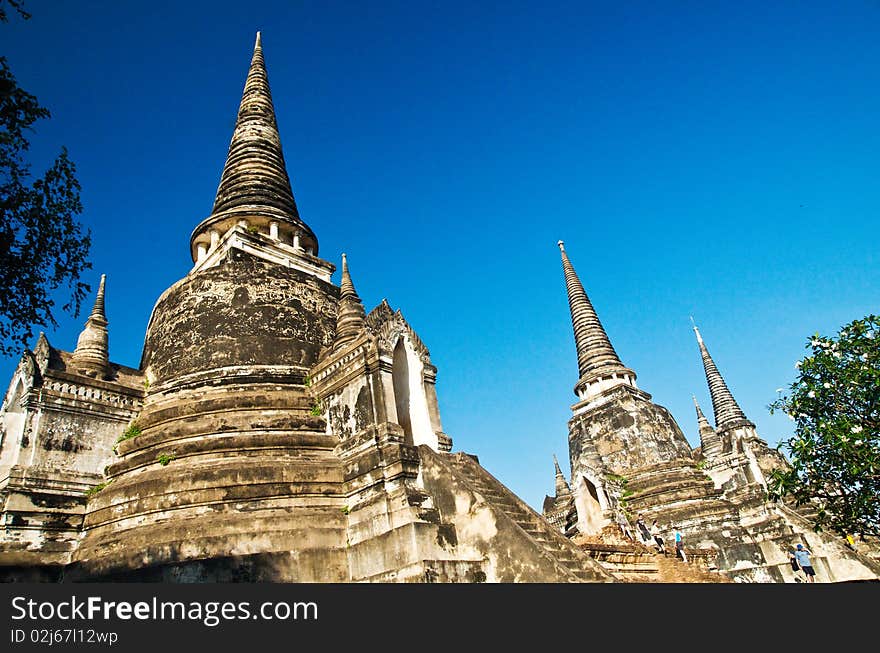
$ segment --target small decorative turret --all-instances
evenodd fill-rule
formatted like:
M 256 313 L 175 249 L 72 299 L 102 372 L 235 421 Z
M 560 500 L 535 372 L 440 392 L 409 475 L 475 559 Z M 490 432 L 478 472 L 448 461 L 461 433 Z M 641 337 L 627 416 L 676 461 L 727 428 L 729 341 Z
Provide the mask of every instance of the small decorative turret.
M 582 398 L 623 382 L 634 387 L 636 376 L 632 370 L 623 365 L 615 351 L 566 253 L 563 241 L 559 240 L 558 244 L 561 254 L 576 345 L 580 378 L 575 388 L 575 393 Z
M 709 353 L 697 326 L 693 322 L 693 328 L 695 332 L 699 347 L 712 402 L 716 431 L 721 431 L 732 426 L 744 423 L 751 424 L 733 397 Z
M 105 313 L 105 283 L 106 275 L 102 275 L 93 309 L 78 339 L 77 345 L 72 355 L 72 364 L 76 372 L 92 377 L 103 378 L 109 373 L 108 329 L 106 328 L 108 324 Z
M 355 339 L 365 329 L 365 310 L 361 300 L 356 291 L 350 276 L 346 254 L 342 253 L 342 273 L 340 285 L 340 294 L 337 311 L 336 333 L 334 343 L 334 350 Z
M 571 494 L 570 487 L 565 478 L 562 472 L 556 456 L 554 453 L 553 457 L 555 468 L 555 494 L 557 498 Z
M 695 395 L 692 395 L 697 417 L 701 447 L 701 451 L 704 458 L 711 458 L 722 452 L 722 443 L 720 438 L 703 413 L 698 403 Z

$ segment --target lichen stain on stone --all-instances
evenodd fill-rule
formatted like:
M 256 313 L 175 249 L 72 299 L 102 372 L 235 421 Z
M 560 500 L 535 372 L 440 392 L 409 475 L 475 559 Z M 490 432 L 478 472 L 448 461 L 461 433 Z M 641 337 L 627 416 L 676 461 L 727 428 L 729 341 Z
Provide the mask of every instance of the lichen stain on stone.
M 368 388 L 365 384 L 360 390 L 358 394 L 355 406 L 355 431 L 359 431 L 365 428 L 372 420 L 372 402 Z
M 88 448 L 77 436 L 78 435 L 67 429 L 65 433 L 59 433 L 52 429 L 47 427 L 41 439 L 41 445 L 44 450 L 49 451 L 61 451 L 67 453 L 75 453 Z
M 246 288 L 237 288 L 234 293 L 231 301 L 231 305 L 235 308 L 239 308 L 248 304 L 250 300 L 248 292 Z
M 84 503 L 84 500 L 80 500 L 65 496 L 33 493 L 30 497 L 31 502 L 36 506 L 46 508 L 61 509 L 75 507 Z
M 305 283 L 310 277 L 294 269 L 283 268 L 259 260 L 227 261 L 222 265 L 196 273 L 170 289 L 157 303 L 145 341 L 144 361 L 159 382 L 220 366 L 237 365 L 312 365 L 316 362 L 320 347 L 330 341 L 335 325 L 336 286 L 325 282 Z
M 445 549 L 452 549 L 458 545 L 458 539 L 456 529 L 453 524 L 439 524 L 437 530 L 437 535 L 436 539 L 439 546 Z

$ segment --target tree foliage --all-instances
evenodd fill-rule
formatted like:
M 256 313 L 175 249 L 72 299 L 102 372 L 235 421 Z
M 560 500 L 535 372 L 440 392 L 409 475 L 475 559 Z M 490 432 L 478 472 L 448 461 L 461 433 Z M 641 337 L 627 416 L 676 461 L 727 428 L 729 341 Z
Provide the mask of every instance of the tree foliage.
M 7 10 L 3 3 L 8 3 L 12 10 L 18 13 L 23 18 L 28 20 L 31 16 L 24 8 L 24 4 L 22 0 L 0 0 L 0 22 L 6 22 L 8 19 Z
M 792 497 L 797 505 L 812 504 L 818 511 L 814 525 L 818 529 L 828 529 L 844 535 L 880 536 L 880 317 L 869 315 L 843 326 L 835 337 L 821 337 L 818 333 L 808 340 L 806 347 L 811 352 L 796 364 L 800 374 L 788 391 L 771 405 L 771 410 L 783 410 L 795 423 L 795 434 L 784 443 L 790 453 L 791 470 L 775 470 L 770 479 L 770 492 L 775 497 Z
M 36 121 L 50 117 L 49 111 L 40 105 L 36 97 L 19 87 L 5 57 L 0 57 L 0 355 L 7 356 L 20 352 L 33 336 L 33 326 L 58 326 L 53 311 L 55 305 L 54 292 L 64 285 L 71 296 L 61 309 L 78 315 L 82 301 L 91 288 L 80 280 L 81 272 L 92 267 L 87 258 L 91 242 L 90 234 L 74 218 L 83 211 L 74 166 L 65 147 L 41 178 L 32 179 L 29 165 L 24 156 L 30 146 L 27 136 Z M 25 19 L 29 17 L 20 1 L 10 0 L 11 7 Z M 0 0 L 0 21 L 7 21 L 7 13 Z

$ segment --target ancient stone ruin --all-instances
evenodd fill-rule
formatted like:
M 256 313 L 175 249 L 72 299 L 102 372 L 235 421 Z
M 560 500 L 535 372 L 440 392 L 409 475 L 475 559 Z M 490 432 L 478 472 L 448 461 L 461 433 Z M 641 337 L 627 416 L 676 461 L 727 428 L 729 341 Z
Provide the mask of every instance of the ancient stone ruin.
M 2 406 L 0 575 L 6 580 L 201 581 L 613 582 L 617 579 L 484 470 L 474 456 L 451 452 L 452 439 L 443 431 L 435 389 L 437 372 L 426 346 L 402 314 L 385 300 L 367 314 L 357 293 L 344 253 L 339 286 L 331 281 L 336 266 L 319 256 L 318 238 L 299 214 L 286 171 L 259 34 L 212 213 L 195 227 L 189 245 L 193 269 L 158 298 L 149 323 L 139 370 L 109 362 L 104 279 L 91 314 L 73 354 L 54 348 L 42 334 L 33 352 L 24 353 Z
M 812 551 L 815 570 L 823 581 L 878 580 L 880 569 L 876 558 L 850 550 L 843 539 L 833 534 L 814 532 L 803 510 L 767 500 L 767 478 L 774 468 L 789 465 L 781 453 L 769 447 L 740 408 L 718 370 L 696 326 L 695 332 L 713 406 L 716 427 L 711 426 L 694 398 L 701 444 L 693 451 L 669 411 L 651 401 L 651 395 L 636 386 L 636 373 L 621 363 L 560 240 L 560 248 L 577 351 L 579 375 L 574 391 L 577 397 L 568 426 L 571 481 L 565 479 L 556 461 L 555 496 L 544 498 L 543 515 L 561 531 L 594 553 L 609 550 L 594 538 L 601 533 L 614 532 L 624 522 L 639 543 L 634 523 L 639 514 L 648 525 L 657 520 L 663 539 L 671 549 L 675 527 L 682 531 L 690 556 L 737 582 L 796 582 L 787 553 L 801 542 Z M 654 543 L 649 539 L 643 549 L 650 552 Z
M 541 582 L 615 582 L 651 578 L 651 550 L 589 540 L 613 524 L 617 513 L 638 511 L 684 529 L 695 545 L 715 548 L 718 568 L 738 580 L 786 581 L 784 547 L 796 540 L 810 544 L 821 573 L 834 580 L 877 578 L 871 561 L 847 552 L 835 539 L 810 533 L 802 517 L 785 507 L 767 503 L 762 495 L 767 469 L 781 462 L 737 407 L 700 339 L 715 410 L 716 429 L 700 414 L 702 448 L 693 452 L 670 414 L 636 386 L 636 374 L 620 362 L 563 249 L 562 255 L 576 338 L 580 376 L 570 429 L 571 483 L 556 464 L 556 492 L 539 515 L 482 467 L 475 456 L 452 451 L 452 440 L 442 429 L 430 352 L 405 317 L 384 300 L 368 313 L 356 291 L 347 257 L 342 253 L 339 285 L 331 281 L 337 266 L 319 256 L 319 239 L 298 212 L 284 160 L 259 33 L 212 212 L 193 229 L 189 244 L 193 268 L 157 299 L 149 322 L 138 370 L 110 362 L 105 301 L 113 302 L 113 286 L 102 277 L 95 304 L 72 353 L 55 348 L 42 333 L 32 351 L 24 352 L 0 409 L 0 577 L 6 581 Z

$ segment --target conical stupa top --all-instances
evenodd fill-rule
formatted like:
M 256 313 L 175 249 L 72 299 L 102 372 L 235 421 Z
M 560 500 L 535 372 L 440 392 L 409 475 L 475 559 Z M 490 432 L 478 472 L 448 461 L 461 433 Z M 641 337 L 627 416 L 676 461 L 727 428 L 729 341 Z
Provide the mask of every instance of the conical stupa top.
M 722 429 L 731 424 L 738 421 L 748 421 L 745 415 L 733 397 L 709 353 L 695 323 L 693 326 L 700 350 L 703 364 L 712 402 L 716 429 Z
M 334 347 L 338 347 L 355 339 L 365 329 L 365 311 L 361 300 L 356 291 L 349 272 L 346 254 L 342 253 L 342 272 L 340 286 L 340 294 L 337 311 L 337 326 Z
M 570 493 L 570 488 L 562 472 L 556 456 L 554 453 L 553 457 L 555 469 L 555 493 L 557 497 Z
M 94 307 L 83 329 L 78 338 L 77 345 L 72 355 L 72 366 L 75 371 L 92 377 L 103 378 L 109 371 L 109 360 L 107 320 L 105 315 L 104 298 L 106 277 L 102 274 Z
M 555 454 L 553 454 L 553 457 L 555 469 L 555 473 L 556 477 L 563 476 L 560 465 L 559 466 L 558 460 Z
M 301 223 L 284 160 L 262 49 L 260 32 L 258 32 L 249 71 L 246 80 L 235 127 L 216 196 L 211 217 L 236 213 L 261 214 L 277 217 L 296 223 Z
M 102 320 L 106 323 L 107 322 L 105 312 L 105 287 L 106 275 L 102 274 L 100 279 L 99 288 L 97 292 L 96 300 L 92 311 L 90 315 L 90 319 L 98 319 Z
M 699 405 L 695 396 L 693 398 L 697 416 L 700 441 L 702 454 L 704 458 L 712 458 L 721 453 L 722 447 L 722 441 L 703 413 Z
M 560 248 L 577 351 L 580 380 L 586 381 L 616 372 L 628 374 L 635 378 L 635 374 L 623 365 L 616 353 L 570 261 L 564 248 L 564 244 L 561 240 L 557 243 Z
M 346 253 L 342 253 L 342 270 L 340 286 L 340 297 L 351 297 L 360 301 L 351 279 L 350 272 L 348 266 Z
M 697 401 L 695 395 L 692 395 L 693 401 L 695 406 L 698 422 L 701 428 L 705 425 L 710 425 L 707 419 L 703 413 L 700 406 Z

